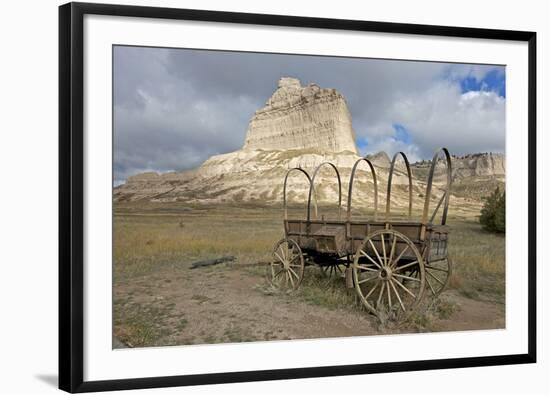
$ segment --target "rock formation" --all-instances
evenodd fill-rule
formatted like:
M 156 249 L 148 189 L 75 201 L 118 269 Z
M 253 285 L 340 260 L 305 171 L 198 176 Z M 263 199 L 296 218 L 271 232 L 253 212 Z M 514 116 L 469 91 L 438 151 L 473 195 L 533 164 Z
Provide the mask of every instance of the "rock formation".
M 366 155 L 366 158 L 370 160 L 375 166 L 386 168 L 389 168 L 391 164 L 391 160 L 387 153 L 383 151 L 379 151 L 381 152 Z
M 250 121 L 243 150 L 267 150 L 314 149 L 332 153 L 346 151 L 358 154 L 355 142 L 355 134 L 352 127 L 351 117 L 344 97 L 334 89 L 325 89 L 313 84 L 303 87 L 298 79 L 285 77 L 280 79 L 277 90 L 273 94 L 264 107 L 258 110 Z
M 473 154 L 460 157 L 453 157 L 453 174 L 458 178 L 477 176 L 488 176 L 505 177 L 505 158 L 503 154 L 491 153 L 485 153 L 483 154 Z
M 452 156 L 452 173 L 455 180 L 463 178 L 474 177 L 492 177 L 503 180 L 505 176 L 506 163 L 504 154 L 487 152 L 489 153 L 480 153 L 470 154 L 463 156 Z M 412 164 L 413 170 L 428 170 L 431 165 L 430 159 Z M 439 160 L 436 168 L 444 167 L 444 160 Z

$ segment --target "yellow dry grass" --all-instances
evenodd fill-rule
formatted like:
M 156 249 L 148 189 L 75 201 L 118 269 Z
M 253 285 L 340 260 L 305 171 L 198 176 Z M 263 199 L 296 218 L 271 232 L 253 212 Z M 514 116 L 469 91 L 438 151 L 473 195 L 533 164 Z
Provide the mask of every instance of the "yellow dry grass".
M 181 268 L 188 268 L 191 262 L 224 256 L 236 256 L 236 261 L 231 265 L 242 265 L 243 269 L 257 277 L 261 284 L 265 268 L 260 265 L 247 265 L 270 261 L 273 246 L 283 235 L 282 209 L 276 206 L 264 207 L 251 205 L 229 206 L 192 206 L 179 203 L 115 203 L 113 236 L 114 282 L 114 306 L 115 336 L 132 346 L 156 345 L 160 339 L 166 339 L 166 321 L 170 308 L 162 309 L 154 304 L 141 305 L 132 301 L 132 297 L 123 290 L 128 283 L 143 283 L 142 291 L 154 297 L 157 277 L 169 281 L 170 273 L 181 275 Z M 463 216 L 464 212 L 471 213 L 471 207 L 462 211 L 453 211 L 448 221 L 450 228 L 449 252 L 454 264 L 454 274 L 449 283 L 450 288 L 469 298 L 503 304 L 505 299 L 505 236 L 484 232 L 473 215 Z M 342 309 L 364 313 L 353 289 L 347 289 L 341 279 L 325 278 L 317 266 L 306 267 L 305 278 L 299 290 L 292 295 L 292 299 L 331 309 Z M 425 330 L 430 327 L 429 315 L 420 314 L 414 323 Z M 439 314 L 450 314 L 456 306 L 441 301 L 437 306 Z M 333 205 L 320 208 L 320 214 L 332 219 L 337 213 Z M 303 218 L 305 211 L 303 206 L 290 208 L 290 218 Z M 368 218 L 372 213 L 353 210 L 354 219 Z M 269 293 L 274 291 L 266 283 L 255 288 L 257 292 Z M 203 274 L 211 270 L 219 273 L 223 268 L 203 268 Z M 238 338 L 237 334 L 231 332 L 229 338 Z M 415 210 L 414 217 L 419 218 L 420 212 Z M 397 214 L 393 219 L 404 218 Z
M 282 210 L 278 207 L 240 206 L 185 206 L 179 203 L 117 203 L 115 207 L 113 252 L 115 280 L 129 276 L 145 274 L 163 265 L 187 265 L 194 261 L 225 256 L 236 256 L 238 265 L 269 261 L 273 244 L 283 236 L 282 219 Z M 451 279 L 449 286 L 472 298 L 488 297 L 502 303 L 504 302 L 505 258 L 505 238 L 482 230 L 475 217 L 469 219 L 449 217 L 448 223 L 451 228 L 449 249 L 454 265 L 454 275 Z M 290 209 L 292 217 L 298 218 L 304 215 L 303 206 Z M 323 212 L 330 214 L 336 210 L 326 208 Z M 360 211 L 354 214 L 361 216 Z

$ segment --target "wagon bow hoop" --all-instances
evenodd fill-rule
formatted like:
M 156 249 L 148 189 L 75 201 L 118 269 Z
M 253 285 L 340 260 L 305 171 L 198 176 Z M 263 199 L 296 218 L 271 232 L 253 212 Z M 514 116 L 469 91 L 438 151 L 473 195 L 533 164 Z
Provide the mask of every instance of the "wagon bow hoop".
M 284 181 L 283 190 L 283 196 L 284 218 L 285 222 L 288 218 L 287 195 L 287 185 L 288 179 L 290 175 L 293 171 L 298 171 L 305 175 L 308 181 L 310 189 L 311 191 L 312 179 L 308 173 L 303 169 L 299 167 L 295 167 L 288 170 L 285 177 Z M 317 215 L 317 203 L 315 198 L 315 212 Z M 309 199 L 311 199 L 311 192 L 308 201 L 308 206 L 307 208 L 309 216 Z
M 330 162 L 323 162 L 316 168 L 311 179 L 310 187 L 309 191 L 307 211 L 307 221 L 309 222 L 311 219 L 310 207 L 311 205 L 311 199 L 314 192 L 314 186 L 316 177 L 319 171 L 322 167 L 327 165 L 333 168 L 336 174 L 338 182 L 339 197 L 338 198 L 338 219 L 340 219 L 341 211 L 342 194 L 342 190 L 341 179 L 340 174 L 336 166 Z M 317 218 L 317 213 L 315 215 Z
M 371 161 L 365 157 L 364 157 L 357 160 L 354 165 L 352 169 L 350 177 L 348 194 L 347 203 L 347 221 L 350 221 L 351 217 L 351 210 L 352 198 L 353 184 L 355 176 L 356 171 L 359 164 L 364 160 L 369 166 L 374 185 L 374 220 L 376 221 L 377 217 L 378 199 L 378 188 L 376 172 L 374 167 Z
M 392 179 L 395 168 L 395 164 L 398 156 L 402 156 L 406 167 L 408 179 L 409 193 L 408 218 L 411 219 L 412 211 L 412 175 L 410 165 L 407 157 L 404 152 L 399 151 L 393 156 L 388 177 L 387 185 L 386 208 L 386 221 L 389 221 L 391 200 Z
M 447 217 L 452 179 L 452 170 L 451 157 L 448 150 L 444 147 L 435 151 L 432 161 L 428 178 L 426 189 L 425 200 L 422 219 L 422 223 L 426 224 L 428 221 L 428 215 L 432 191 L 433 178 L 436 166 L 441 153 L 443 152 L 446 160 L 446 170 L 447 180 L 444 192 L 431 217 L 429 221 L 431 223 L 434 219 L 442 203 L 443 203 L 443 210 L 441 222 L 441 225 L 445 225 Z

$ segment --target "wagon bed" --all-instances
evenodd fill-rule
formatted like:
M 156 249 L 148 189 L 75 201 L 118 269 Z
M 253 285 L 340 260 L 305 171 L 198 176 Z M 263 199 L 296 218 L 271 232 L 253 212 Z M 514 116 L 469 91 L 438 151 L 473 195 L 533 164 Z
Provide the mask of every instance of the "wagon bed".
M 284 220 L 285 235 L 296 242 L 305 253 L 313 251 L 321 253 L 328 254 L 342 258 L 355 253 L 363 241 L 366 235 L 379 230 L 389 229 L 399 232 L 407 237 L 421 250 L 423 258 L 426 263 L 447 258 L 447 244 L 449 227 L 445 225 L 424 224 L 420 222 L 338 221 L 310 220 L 309 222 L 302 220 Z M 406 252 L 403 258 L 411 257 Z

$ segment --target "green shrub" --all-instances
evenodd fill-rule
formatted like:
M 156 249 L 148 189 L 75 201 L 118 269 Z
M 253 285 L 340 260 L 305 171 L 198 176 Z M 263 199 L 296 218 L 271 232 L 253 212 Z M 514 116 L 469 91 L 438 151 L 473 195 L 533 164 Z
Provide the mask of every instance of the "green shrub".
M 492 232 L 501 233 L 505 233 L 505 192 L 501 192 L 498 186 L 491 195 L 486 200 L 481 212 L 479 220 L 485 229 Z

